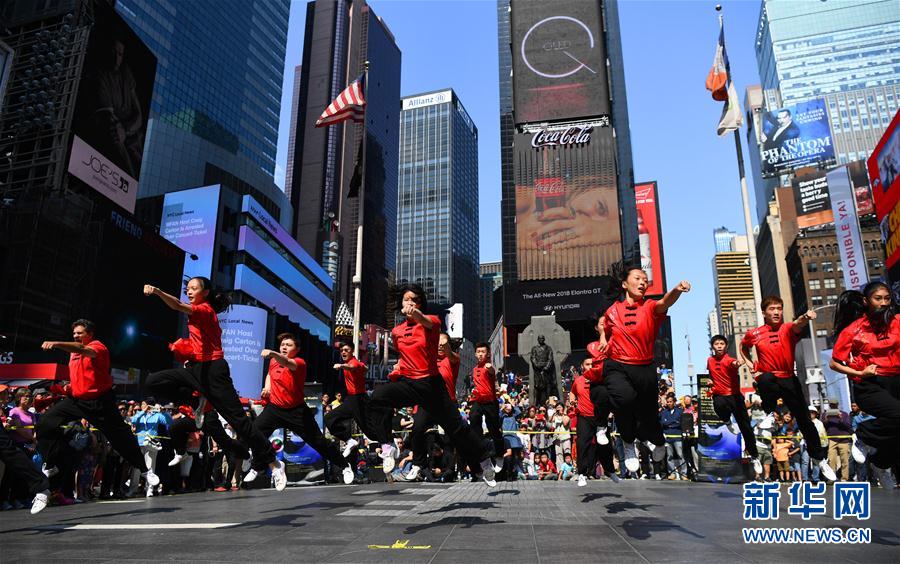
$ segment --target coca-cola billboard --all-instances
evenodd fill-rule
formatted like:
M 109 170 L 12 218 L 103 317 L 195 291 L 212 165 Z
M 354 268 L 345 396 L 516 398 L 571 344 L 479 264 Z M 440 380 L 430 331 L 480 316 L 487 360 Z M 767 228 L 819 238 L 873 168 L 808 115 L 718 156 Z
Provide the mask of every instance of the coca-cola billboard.
M 571 146 L 584 145 L 590 142 L 593 129 L 593 125 L 585 125 L 583 126 L 573 126 L 563 129 L 543 129 L 535 132 L 532 138 L 531 144 L 533 148 L 538 148 L 546 146 Z

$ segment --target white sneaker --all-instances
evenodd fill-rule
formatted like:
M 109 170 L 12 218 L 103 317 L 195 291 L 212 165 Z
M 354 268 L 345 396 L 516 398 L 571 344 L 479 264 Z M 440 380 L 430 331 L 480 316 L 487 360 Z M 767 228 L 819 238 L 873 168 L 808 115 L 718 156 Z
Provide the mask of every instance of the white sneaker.
M 38 513 L 45 509 L 48 504 L 49 490 L 45 490 L 36 494 L 33 500 L 31 510 L 31 514 L 33 515 Z
M 347 441 L 347 442 L 345 447 L 342 452 L 342 456 L 347 459 L 358 445 L 358 441 L 352 438 Z
M 665 460 L 665 456 L 666 452 L 665 444 L 661 445 L 656 445 L 649 440 L 644 442 L 645 446 L 651 451 L 651 457 L 654 462 L 661 462 Z
M 154 496 L 153 488 L 152 487 L 148 487 L 146 493 L 146 497 L 149 498 Z
M 149 487 L 154 487 L 160 484 L 160 479 L 151 469 L 141 474 L 141 475 L 146 481 Z
M 243 480 L 245 482 L 252 482 L 257 478 L 258 472 L 255 470 L 251 468 L 250 470 L 245 473 Z
M 190 457 L 192 455 L 185 453 L 187 454 L 180 454 L 176 453 L 168 464 L 169 467 L 174 467 L 181 463 L 181 461 Z
M 868 457 L 875 453 L 877 449 L 866 444 L 857 438 L 855 434 L 853 436 L 853 441 L 851 451 L 853 458 L 858 464 L 865 464 Z
M 731 434 L 737 435 L 740 434 L 740 430 L 737 425 L 733 422 L 728 422 L 726 426 Z
M 598 445 L 605 445 L 609 444 L 609 439 L 607 435 L 607 427 L 600 427 L 596 432 L 596 440 Z
M 324 468 L 317 468 L 306 474 L 304 480 L 308 481 L 312 481 L 324 476 L 325 472 Z
M 624 454 L 625 458 L 624 462 L 626 469 L 630 472 L 637 473 L 640 467 L 640 465 L 636 450 L 636 443 L 624 443 Z
M 284 463 L 281 461 L 275 461 L 276 466 L 272 470 L 272 477 L 274 482 L 274 486 L 277 491 L 283 491 L 287 484 L 287 480 Z
M 490 487 L 496 487 L 497 483 L 495 479 L 495 474 L 492 461 L 488 457 L 487 459 L 482 460 L 480 465 L 482 470 L 482 478 L 486 484 Z
M 342 471 L 343 480 L 346 485 L 350 485 L 354 482 L 355 474 L 353 469 L 351 465 L 347 465 Z
M 496 474 L 503 470 L 503 466 L 502 459 L 500 464 L 494 463 L 493 464 L 493 468 Z
M 251 471 L 251 460 L 252 459 L 248 458 L 242 460 L 242 472 L 247 473 L 250 469 Z
M 655 473 L 654 478 L 657 481 L 661 481 L 662 479 L 661 475 L 660 474 L 656 474 Z
M 837 476 L 834 470 L 829 465 L 827 460 L 824 459 L 817 461 L 814 460 L 814 463 L 818 465 L 821 473 L 826 480 L 833 482 L 837 481 Z
M 414 481 L 418 479 L 421 469 L 418 465 L 413 465 L 410 470 L 405 476 L 405 480 L 410 481 Z
M 49 468 L 43 463 L 42 470 L 43 474 L 48 478 L 51 478 L 59 473 L 58 467 L 54 466 Z
M 390 444 L 383 444 L 382 447 L 381 457 L 383 462 L 382 467 L 383 471 L 386 475 L 391 473 L 395 467 L 395 461 L 393 457 L 393 451 L 394 447 Z
M 587 480 L 586 476 L 582 475 L 578 475 L 577 482 L 577 486 L 579 487 L 583 487 L 587 486 Z
M 758 456 L 751 459 L 753 466 L 754 471 L 757 476 L 761 476 L 763 473 L 763 466 L 760 460 L 759 456 Z
M 207 399 L 203 396 L 200 396 L 197 409 L 194 410 L 195 425 L 198 430 L 201 429 L 203 424 L 205 415 L 204 411 L 207 403 Z

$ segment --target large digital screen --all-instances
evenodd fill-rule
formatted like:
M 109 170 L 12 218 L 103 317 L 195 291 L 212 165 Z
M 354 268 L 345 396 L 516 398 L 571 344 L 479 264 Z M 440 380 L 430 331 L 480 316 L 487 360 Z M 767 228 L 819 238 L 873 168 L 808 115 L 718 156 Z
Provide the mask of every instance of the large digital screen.
M 504 320 L 505 325 L 527 325 L 533 316 L 554 315 L 558 321 L 571 321 L 587 319 L 605 309 L 604 304 L 608 305 L 606 296 L 611 280 L 609 276 L 528 282 L 509 282 L 504 284 L 505 299 Z
M 219 184 L 167 193 L 164 198 L 162 217 L 160 223 L 160 234 L 165 238 L 186 252 L 183 276 L 184 283 L 194 276 L 211 277 L 218 221 L 219 199 L 221 188 Z
M 73 117 L 73 135 L 68 172 L 133 214 L 137 195 L 143 151 L 157 64 L 155 56 L 108 3 L 94 2 L 94 23 L 91 29 Z
M 542 129 L 516 134 L 514 142 L 514 170 L 516 197 L 516 255 L 519 281 L 601 276 L 607 274 L 610 265 L 622 259 L 614 143 L 611 127 L 575 126 L 557 129 Z
M 823 99 L 815 99 L 762 114 L 761 157 L 763 176 L 769 178 L 785 174 L 802 167 L 813 166 L 824 168 L 836 163 L 825 103 Z
M 540 122 L 582 118 L 609 114 L 609 99 L 605 45 L 599 0 L 511 0 L 511 18 L 513 67 L 514 113 L 516 123 Z
M 867 161 L 868 168 L 877 216 L 880 221 L 892 211 L 900 199 L 900 110 L 898 110 L 893 119 Z
M 635 184 L 635 194 L 638 218 L 639 243 L 642 268 L 647 274 L 650 285 L 647 291 L 647 296 L 654 296 L 663 295 L 666 291 L 665 267 L 663 254 L 657 185 L 655 181 Z
M 806 228 L 831 223 L 835 220 L 832 208 L 831 197 L 825 171 L 812 170 L 803 174 L 796 174 L 792 180 L 798 228 Z M 856 208 L 857 216 L 862 216 L 874 213 L 874 206 L 864 161 L 854 161 L 845 166 L 849 173 Z
M 263 384 L 263 374 L 269 364 L 259 354 L 266 345 L 268 313 L 265 309 L 244 305 L 234 305 L 228 310 L 218 315 L 220 326 L 222 330 L 222 348 L 227 361 L 235 388 L 241 397 L 258 398 Z

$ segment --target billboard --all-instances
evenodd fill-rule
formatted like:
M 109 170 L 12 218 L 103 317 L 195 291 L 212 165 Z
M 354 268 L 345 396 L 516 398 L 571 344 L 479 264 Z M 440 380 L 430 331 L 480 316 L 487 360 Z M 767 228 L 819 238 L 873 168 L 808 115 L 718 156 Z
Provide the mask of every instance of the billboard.
M 151 51 L 108 4 L 98 1 L 94 6 L 94 21 L 89 38 L 73 118 L 73 135 L 68 167 L 69 173 L 131 213 L 134 211 L 146 132 L 157 62 Z
M 511 0 L 511 44 L 513 63 L 514 114 L 516 123 L 543 122 L 609 114 L 609 99 L 605 45 L 599 0 Z
M 219 197 L 221 188 L 218 184 L 165 194 L 159 234 L 186 252 L 183 276 L 184 283 L 195 276 L 211 277 L 218 223 Z
M 867 162 L 876 211 L 879 222 L 893 210 L 900 199 L 900 110 L 898 110 L 889 126 L 873 151 Z
M 578 126 L 540 128 L 516 134 L 514 140 L 514 167 L 516 218 L 516 256 L 519 281 L 603 276 L 610 266 L 622 258 L 615 162 L 615 147 L 611 128 L 582 123 Z
M 831 198 L 825 171 L 808 169 L 797 174 L 792 180 L 797 218 L 797 224 L 799 228 L 806 228 L 830 223 L 834 221 Z M 845 166 L 849 174 L 855 203 L 857 216 L 863 216 L 874 213 L 874 204 L 864 161 L 854 161 Z
M 233 305 L 230 309 L 218 315 L 222 334 L 222 346 L 225 358 L 228 363 L 235 389 L 241 397 L 258 398 L 263 385 L 263 373 L 268 367 L 268 362 L 261 357 L 260 353 L 265 346 L 268 316 L 266 309 L 244 305 Z
M 707 374 L 698 374 L 698 396 L 699 402 L 697 447 L 699 454 L 698 480 L 703 481 L 740 482 L 746 481 L 742 459 L 743 443 L 741 435 L 732 433 L 726 423 L 720 420 L 714 410 L 712 396 L 709 392 L 712 384 L 712 378 Z
M 767 178 L 776 177 L 802 167 L 813 166 L 821 168 L 830 166 L 836 163 L 824 99 L 815 99 L 810 101 L 762 113 L 761 119 L 762 123 L 761 148 L 762 175 Z
M 507 325 L 529 324 L 532 316 L 548 315 L 553 314 L 558 321 L 570 321 L 587 319 L 598 312 L 606 301 L 606 296 L 611 280 L 608 276 L 552 280 L 529 282 L 519 281 L 504 283 L 505 294 L 504 320 Z
M 843 270 L 844 285 L 848 289 L 859 289 L 868 282 L 868 277 L 866 261 L 858 219 L 855 210 L 855 193 L 851 184 L 849 172 L 846 166 L 842 166 L 828 172 L 826 176 L 831 196 L 831 204 L 834 218 L 835 228 Z
M 635 184 L 635 194 L 637 210 L 641 267 L 647 274 L 650 285 L 646 295 L 653 296 L 663 295 L 666 291 L 665 267 L 663 254 L 657 186 L 656 181 Z

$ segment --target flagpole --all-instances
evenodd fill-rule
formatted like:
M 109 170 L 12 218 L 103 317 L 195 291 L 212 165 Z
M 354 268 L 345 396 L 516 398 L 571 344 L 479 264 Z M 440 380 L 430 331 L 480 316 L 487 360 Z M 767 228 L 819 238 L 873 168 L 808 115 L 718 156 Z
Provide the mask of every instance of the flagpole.
M 764 325 L 764 320 L 759 306 L 762 300 L 761 286 L 752 223 L 748 191 L 745 172 L 745 168 L 740 137 L 740 128 L 733 130 L 734 136 L 740 182 L 744 218 L 753 292 L 754 302 L 758 306 L 754 308 L 758 326 Z M 724 15 L 719 13 L 720 29 L 724 24 Z M 717 4 L 716 11 L 721 12 L 722 6 Z M 728 77 L 733 83 L 733 76 Z
M 366 170 L 367 134 L 367 120 L 368 114 L 366 110 L 363 117 L 362 147 L 360 185 L 357 199 L 358 203 L 358 215 L 357 238 L 355 261 L 355 271 L 352 281 L 354 288 L 353 331 L 355 357 L 361 358 L 359 347 L 360 337 L 361 282 L 363 243 L 363 223 L 365 202 L 364 194 Z M 369 67 L 369 61 L 364 61 L 364 87 L 363 98 L 368 105 L 368 89 L 369 81 L 368 77 Z

